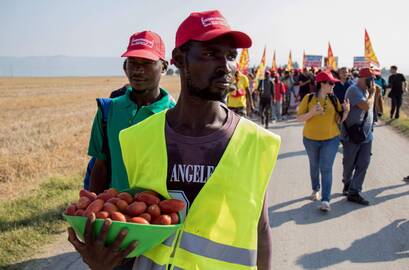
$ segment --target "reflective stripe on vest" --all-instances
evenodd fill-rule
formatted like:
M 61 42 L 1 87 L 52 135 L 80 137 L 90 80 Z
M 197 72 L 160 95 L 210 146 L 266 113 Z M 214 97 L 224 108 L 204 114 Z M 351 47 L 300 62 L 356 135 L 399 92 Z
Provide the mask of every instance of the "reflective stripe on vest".
M 139 270 L 167 270 L 166 267 L 166 265 L 159 265 L 154 262 L 150 259 L 144 256 L 140 256 L 137 260 L 137 264 L 134 264 L 134 268 L 138 269 Z
M 166 239 L 162 244 L 167 245 L 165 246 L 172 247 L 173 245 L 173 243 L 175 239 L 175 235 L 177 234 L 173 234 L 173 235 Z
M 217 243 L 202 237 L 187 232 L 183 232 L 181 240 L 179 247 L 196 254 L 214 259 L 232 263 L 241 264 L 247 266 L 256 266 L 257 260 L 257 251 L 255 250 L 244 249 Z

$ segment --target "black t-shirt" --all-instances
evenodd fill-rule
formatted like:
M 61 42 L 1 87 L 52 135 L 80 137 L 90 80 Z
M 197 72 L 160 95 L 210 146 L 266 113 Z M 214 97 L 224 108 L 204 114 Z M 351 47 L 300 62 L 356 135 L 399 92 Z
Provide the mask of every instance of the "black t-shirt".
M 305 74 L 301 73 L 299 77 L 299 82 L 302 83 L 309 81 L 311 81 L 310 82 L 302 86 L 300 86 L 299 94 L 301 97 L 302 98 L 307 94 L 311 92 L 311 83 L 313 82 L 313 78 L 310 78 L 312 77 L 308 75 L 306 76 Z
M 388 82 L 389 86 L 391 89 L 390 95 L 393 96 L 398 95 L 402 95 L 403 93 L 403 82 L 407 81 L 406 80 L 404 76 L 400 73 L 396 73 L 389 76 Z
M 275 93 L 274 90 L 274 83 L 271 79 L 265 78 L 267 79 L 261 80 L 260 79 L 259 84 L 260 98 L 265 99 L 272 100 L 272 97 L 273 99 Z
M 168 124 L 166 124 L 165 133 L 167 148 L 168 164 L 167 187 L 169 192 L 173 198 L 181 199 L 185 201 L 188 209 L 194 200 L 208 180 L 218 164 L 231 138 L 240 119 L 241 118 L 223 105 L 220 105 L 227 110 L 228 115 L 226 123 L 220 129 L 209 135 L 201 137 L 191 137 L 182 135 L 173 130 Z

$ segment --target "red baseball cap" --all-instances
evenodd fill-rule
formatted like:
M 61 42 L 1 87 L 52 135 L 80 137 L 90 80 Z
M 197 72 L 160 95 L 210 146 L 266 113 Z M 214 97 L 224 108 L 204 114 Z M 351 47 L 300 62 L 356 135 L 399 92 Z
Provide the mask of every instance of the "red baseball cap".
M 238 31 L 234 31 L 231 29 L 223 15 L 217 10 L 210 10 L 212 11 L 196 12 L 191 13 L 180 25 L 176 33 L 176 42 L 175 47 L 178 48 L 190 40 L 199 41 L 207 41 L 225 35 L 232 37 L 235 48 L 249 48 L 252 44 L 251 38 L 245 33 Z
M 371 77 L 375 77 L 375 74 L 371 68 L 363 68 L 361 69 L 360 69 L 359 73 L 359 77 L 362 78 Z
M 165 60 L 165 45 L 160 36 L 152 31 L 145 31 L 139 32 L 134 34 L 130 37 L 129 44 L 126 52 L 122 54 L 122 57 L 137 57 L 156 61 L 160 59 Z
M 341 81 L 336 78 L 335 79 L 331 72 L 325 71 L 321 71 L 323 72 L 319 72 L 316 77 L 316 82 L 330 82 L 335 83 Z

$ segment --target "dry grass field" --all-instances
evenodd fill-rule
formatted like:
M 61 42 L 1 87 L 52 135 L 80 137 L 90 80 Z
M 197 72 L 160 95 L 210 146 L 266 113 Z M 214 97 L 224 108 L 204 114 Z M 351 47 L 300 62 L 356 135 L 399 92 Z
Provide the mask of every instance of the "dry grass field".
M 119 88 L 126 82 L 126 78 L 118 77 L 98 77 L 86 78 L 74 77 L 72 78 L 0 78 L 0 197 L 0 201 L 8 200 L 23 195 L 39 185 L 44 180 L 54 176 L 65 176 L 82 175 L 88 162 L 87 150 L 89 135 L 96 106 L 95 97 L 107 97 L 112 90 Z M 179 87 L 179 80 L 177 76 L 163 76 L 162 81 L 162 86 L 169 90 L 176 99 L 178 95 Z

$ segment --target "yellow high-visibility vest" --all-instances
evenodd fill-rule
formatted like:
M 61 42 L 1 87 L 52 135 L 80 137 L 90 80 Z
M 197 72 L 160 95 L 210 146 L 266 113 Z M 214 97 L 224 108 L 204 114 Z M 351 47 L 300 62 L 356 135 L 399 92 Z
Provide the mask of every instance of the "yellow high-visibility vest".
M 232 269 L 242 270 L 257 269 L 257 243 L 258 223 L 262 209 L 264 197 L 269 179 L 277 159 L 280 143 L 280 137 L 271 133 L 248 120 L 241 118 L 231 138 L 223 155 L 214 171 L 193 202 L 180 230 L 174 235 L 158 246 L 144 253 L 137 261 L 138 269 L 143 270 L 175 269 L 196 270 L 219 270 Z M 166 198 L 170 198 L 167 188 L 167 169 L 168 161 L 165 134 L 166 110 L 152 116 L 136 125 L 122 131 L 119 136 L 124 163 L 127 171 L 130 188 L 142 188 L 156 191 Z

